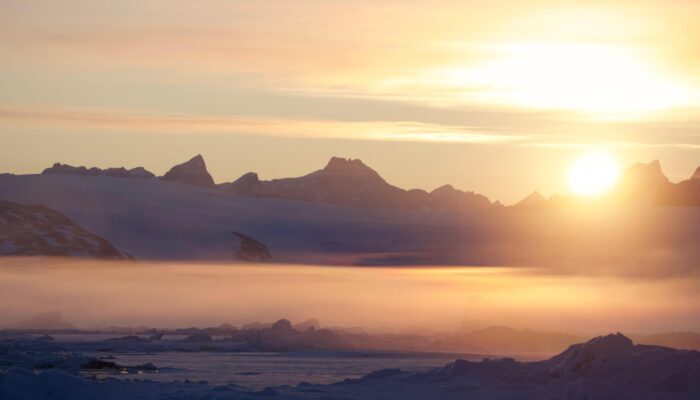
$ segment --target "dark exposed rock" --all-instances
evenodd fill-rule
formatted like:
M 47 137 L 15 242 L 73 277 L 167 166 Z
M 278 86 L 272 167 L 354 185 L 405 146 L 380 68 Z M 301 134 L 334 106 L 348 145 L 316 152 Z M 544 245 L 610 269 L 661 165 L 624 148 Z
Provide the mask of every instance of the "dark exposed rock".
M 248 262 L 265 262 L 270 261 L 272 257 L 266 245 L 244 234 L 232 231 L 232 233 L 238 241 L 237 248 L 234 255 L 236 259 Z
M 63 256 L 110 259 L 128 259 L 129 256 L 120 252 L 105 239 L 87 231 L 63 215 L 47 207 L 39 205 L 26 205 L 0 200 L 0 255 L 13 256 Z

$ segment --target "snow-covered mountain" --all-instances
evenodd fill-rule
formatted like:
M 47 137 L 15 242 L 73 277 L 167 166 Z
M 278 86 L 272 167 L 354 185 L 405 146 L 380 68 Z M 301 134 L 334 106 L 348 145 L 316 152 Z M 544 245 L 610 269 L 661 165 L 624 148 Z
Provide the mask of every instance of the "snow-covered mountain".
M 696 207 L 622 207 L 600 210 L 604 218 L 591 218 L 575 210 L 545 207 L 536 211 L 497 207 L 436 212 L 335 206 L 321 203 L 239 195 L 222 190 L 155 179 L 136 179 L 70 174 L 0 175 L 0 198 L 23 204 L 41 203 L 65 215 L 86 229 L 108 240 L 118 248 L 138 259 L 177 260 L 225 260 L 240 259 L 242 247 L 259 249 L 258 259 L 267 259 L 263 246 L 245 246 L 238 233 L 263 244 L 275 262 L 380 265 L 410 264 L 437 265 L 555 265 L 560 268 L 585 264 L 591 269 L 616 263 L 618 271 L 626 265 L 663 264 L 668 271 L 695 267 L 700 259 L 700 248 L 694 245 L 700 225 L 700 213 Z
M 299 178 L 260 181 L 255 174 L 248 174 L 234 183 L 215 186 L 200 155 L 187 162 L 175 167 L 161 179 L 141 179 L 103 174 L 46 173 L 39 175 L 0 174 L 0 198 L 24 204 L 45 204 L 139 259 L 268 260 L 273 256 L 276 262 L 378 265 L 412 264 L 507 265 L 565 266 L 596 268 L 615 265 L 618 271 L 625 265 L 665 265 L 664 270 L 681 272 L 699 264 L 700 248 L 694 244 L 700 228 L 700 209 L 696 207 L 657 207 L 647 194 L 654 187 L 661 193 L 670 193 L 668 188 L 690 187 L 673 199 L 686 199 L 700 180 L 693 178 L 682 184 L 667 183 L 657 163 L 635 168 L 621 182 L 625 200 L 584 205 L 585 212 L 570 198 L 542 200 L 537 194 L 517 207 L 504 207 L 490 202 L 484 197 L 445 186 L 430 193 L 418 190 L 404 190 L 388 184 L 381 176 L 358 160 L 334 158 L 323 169 Z
M 109 259 L 128 259 L 128 255 L 119 251 L 107 240 L 84 229 L 60 213 L 44 206 L 38 205 L 29 206 L 0 200 L 0 255 L 19 256 L 33 255 L 52 256 L 64 256 Z

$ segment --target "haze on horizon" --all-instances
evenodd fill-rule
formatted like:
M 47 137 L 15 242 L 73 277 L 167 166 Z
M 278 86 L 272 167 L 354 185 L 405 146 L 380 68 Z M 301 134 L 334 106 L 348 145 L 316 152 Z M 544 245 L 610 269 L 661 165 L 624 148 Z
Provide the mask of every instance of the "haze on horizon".
M 336 2 L 309 0 L 258 3 L 212 0 L 201 2 L 84 1 L 40 3 L 27 1 L 3 0 L 0 18 L 0 118 L 0 172 L 37 173 L 54 162 L 103 167 L 140 165 L 159 174 L 194 153 L 204 153 L 216 182 L 230 181 L 248 171 L 258 171 L 264 179 L 301 175 L 321 167 L 331 155 L 362 159 L 399 187 L 431 189 L 449 183 L 460 189 L 476 191 L 510 204 L 536 189 L 546 195 L 567 191 L 567 170 L 576 157 L 591 149 L 609 151 L 623 166 L 659 159 L 672 182 L 690 177 L 700 158 L 700 136 L 697 131 L 700 114 L 700 34 L 696 20 L 700 4 L 686 1 L 626 1 L 583 5 L 507 0 L 488 3 L 443 1 L 427 3 L 412 0 Z
M 638 334 L 700 330 L 696 316 L 700 313 L 700 280 L 694 272 L 683 276 L 659 270 L 650 275 L 636 274 L 633 265 L 606 271 L 492 267 L 444 267 L 370 268 L 291 265 L 251 265 L 198 262 L 168 263 L 141 261 L 131 263 L 84 260 L 34 258 L 6 259 L 0 261 L 0 314 L 4 316 L 0 330 L 39 313 L 56 310 L 78 328 L 103 328 L 121 326 L 165 328 L 206 327 L 229 323 L 239 326 L 246 323 L 272 322 L 284 317 L 296 323 L 314 317 L 327 327 L 363 328 L 371 332 L 453 332 L 459 329 L 479 329 L 495 325 L 549 332 L 562 332 L 592 336 L 617 331 Z

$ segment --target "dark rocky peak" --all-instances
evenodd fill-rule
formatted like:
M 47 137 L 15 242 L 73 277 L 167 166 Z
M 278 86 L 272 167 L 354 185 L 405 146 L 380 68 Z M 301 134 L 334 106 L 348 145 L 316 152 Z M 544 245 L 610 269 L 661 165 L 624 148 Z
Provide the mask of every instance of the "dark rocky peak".
M 165 175 L 160 178 L 166 181 L 192 185 L 211 188 L 216 186 L 210 174 L 208 173 L 204 159 L 201 155 L 196 155 L 196 156 L 184 163 L 172 167 Z
M 375 171 L 366 165 L 359 159 L 347 159 L 336 157 L 332 157 L 326 166 L 322 171 L 327 175 L 360 180 L 368 180 L 378 182 L 385 183 L 384 179 Z

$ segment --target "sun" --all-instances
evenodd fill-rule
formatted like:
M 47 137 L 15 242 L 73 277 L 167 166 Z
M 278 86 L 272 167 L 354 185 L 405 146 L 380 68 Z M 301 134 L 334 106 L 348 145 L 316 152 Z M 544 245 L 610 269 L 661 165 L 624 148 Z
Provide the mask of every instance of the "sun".
M 584 196 L 594 196 L 602 194 L 608 191 L 614 186 L 618 179 L 619 175 L 619 167 L 617 162 L 613 156 L 606 152 L 602 151 L 592 151 L 578 157 L 573 164 L 569 172 L 568 181 L 570 189 L 576 194 Z

